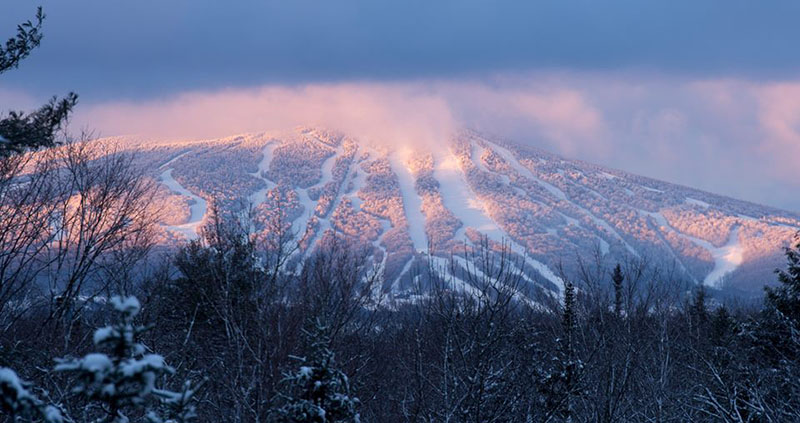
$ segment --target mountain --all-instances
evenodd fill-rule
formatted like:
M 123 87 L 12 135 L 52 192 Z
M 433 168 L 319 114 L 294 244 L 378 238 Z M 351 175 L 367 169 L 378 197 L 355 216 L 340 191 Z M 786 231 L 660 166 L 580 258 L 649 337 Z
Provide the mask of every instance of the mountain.
M 313 128 L 302 128 L 284 133 L 243 135 L 207 141 L 163 142 L 131 138 L 115 138 L 125 150 L 137 152 L 137 159 L 160 185 L 158 204 L 164 210 L 160 233 L 165 244 L 195 237 L 214 200 L 225 208 L 236 208 L 248 201 L 262 221 L 280 220 L 298 236 L 301 257 L 335 237 L 360 250 L 374 265 L 383 267 L 386 288 L 403 293 L 428 262 L 446 270 L 452 252 L 455 265 L 468 266 L 463 252 L 484 242 L 493 250 L 506 243 L 527 283 L 540 289 L 559 290 L 562 283 L 556 271 L 559 265 L 573 265 L 579 256 L 612 263 L 633 258 L 648 258 L 670 266 L 679 278 L 713 287 L 755 292 L 774 279 L 772 271 L 782 264 L 782 250 L 800 228 L 799 214 L 763 206 L 555 155 L 530 147 L 463 130 L 433 146 L 409 145 L 397 146 L 361 140 L 335 131 Z M 453 276 L 453 282 L 468 291 L 473 283 Z

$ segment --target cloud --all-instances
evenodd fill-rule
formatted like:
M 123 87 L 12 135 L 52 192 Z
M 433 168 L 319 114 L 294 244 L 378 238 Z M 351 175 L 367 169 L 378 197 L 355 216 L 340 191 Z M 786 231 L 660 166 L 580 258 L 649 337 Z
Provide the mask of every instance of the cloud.
M 780 84 L 770 84 L 757 90 L 757 94 L 759 109 L 759 121 L 764 131 L 764 137 L 758 148 L 762 154 L 775 158 L 778 166 L 770 169 L 780 172 L 781 176 L 788 178 L 796 178 L 798 167 L 800 163 L 800 83 L 784 83 Z
M 386 143 L 428 143 L 445 139 L 455 127 L 449 108 L 444 99 L 420 85 L 362 84 L 334 84 L 330 85 L 267 86 L 250 89 L 233 89 L 206 93 L 198 92 L 182 94 L 165 100 L 134 102 L 112 102 L 93 105 L 79 113 L 79 121 L 95 128 L 102 135 L 136 134 L 157 138 L 215 138 L 237 133 L 287 129 L 299 125 L 318 125 L 341 130 L 354 136 Z
M 498 127 L 498 120 L 506 120 L 506 127 L 523 126 L 558 151 L 575 153 L 582 141 L 592 137 L 599 139 L 603 126 L 601 114 L 576 91 L 566 90 L 521 92 L 511 88 L 491 89 L 479 84 L 465 83 L 417 82 L 413 83 L 367 83 L 317 84 L 297 86 L 265 86 L 248 89 L 232 89 L 206 93 L 198 92 L 181 94 L 168 99 L 133 102 L 106 102 L 88 106 L 78 113 L 77 124 L 93 127 L 101 135 L 135 134 L 159 138 L 214 138 L 244 132 L 255 132 L 290 128 L 299 125 L 314 124 L 341 130 L 355 136 L 389 144 L 418 144 L 429 146 L 444 143 L 457 128 L 479 126 L 493 129 Z
M 800 152 L 800 82 L 769 83 L 737 79 L 695 79 L 594 73 L 590 74 L 530 74 L 477 79 L 282 85 L 186 93 L 150 101 L 103 102 L 82 106 L 75 120 L 77 124 L 95 128 L 100 135 L 140 134 L 155 138 L 215 138 L 239 133 L 277 130 L 302 125 L 321 125 L 390 146 L 420 145 L 430 148 L 443 145 L 455 128 L 468 127 L 572 157 L 714 192 L 795 210 L 800 209 L 800 200 L 793 194 L 799 188 L 795 168 Z

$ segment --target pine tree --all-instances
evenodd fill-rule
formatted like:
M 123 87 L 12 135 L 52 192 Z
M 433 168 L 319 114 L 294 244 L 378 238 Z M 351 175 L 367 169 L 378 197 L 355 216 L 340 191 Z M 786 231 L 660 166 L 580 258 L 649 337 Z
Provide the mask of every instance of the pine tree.
M 140 309 L 140 304 L 135 297 L 113 297 L 110 302 L 121 318 L 118 323 L 96 330 L 93 339 L 96 346 L 109 350 L 110 355 L 103 353 L 91 353 L 79 359 L 59 359 L 55 371 L 74 373 L 78 382 L 72 391 L 84 396 L 96 405 L 102 415 L 96 422 L 125 423 L 130 421 L 129 415 L 143 415 L 151 423 L 171 422 L 180 423 L 188 421 L 195 417 L 195 411 L 191 401 L 195 392 L 189 383 L 185 384 L 182 391 L 176 392 L 157 388 L 155 384 L 157 379 L 175 371 L 164 362 L 163 356 L 146 352 L 146 347 L 137 341 L 139 335 L 147 328 L 135 324 L 134 320 Z M 161 415 L 167 415 L 166 421 Z
M 312 354 L 310 358 L 298 358 L 301 364 L 297 370 L 286 375 L 283 382 L 285 387 L 284 392 L 279 394 L 278 401 L 283 405 L 273 411 L 271 417 L 274 422 L 283 423 L 360 423 L 360 417 L 357 411 L 360 402 L 352 393 L 348 377 L 336 367 L 334 354 L 329 347 L 329 339 L 325 334 L 326 328 L 317 321 L 314 329 L 306 334 L 311 340 Z
M 0 367 L 0 414 L 9 416 L 11 422 L 21 421 L 26 418 L 29 422 L 39 420 L 48 423 L 60 423 L 64 421 L 60 411 L 52 405 L 48 405 L 29 390 L 30 385 L 20 379 L 14 371 L 8 368 Z
M 615 298 L 614 301 L 614 313 L 618 316 L 620 316 L 622 311 L 623 295 L 623 288 L 622 284 L 624 280 L 620 264 L 617 264 L 613 271 L 612 278 Z
M 699 337 L 702 331 L 706 326 L 709 320 L 708 311 L 706 304 L 706 291 L 704 285 L 699 285 L 695 291 L 689 310 L 689 316 L 691 320 L 692 327 L 695 331 L 695 335 Z
M 736 321 L 733 319 L 725 306 L 721 306 L 715 311 L 711 320 L 711 339 L 713 344 L 717 346 L 721 345 L 732 335 Z
M 69 93 L 64 99 L 53 98 L 38 110 L 28 114 L 16 111 L 11 111 L 6 118 L 0 119 L 0 159 L 29 150 L 56 145 L 56 134 L 63 126 L 72 110 L 77 103 L 78 96 L 74 93 Z M 17 34 L 6 41 L 5 46 L 0 46 L 0 74 L 19 67 L 20 62 L 39 46 L 43 36 L 42 31 L 42 26 L 45 16 L 40 6 L 33 21 L 27 21 L 17 26 Z
M 110 301 L 114 308 L 122 317 L 119 323 L 96 330 L 93 337 L 95 345 L 110 350 L 110 355 L 102 353 L 91 353 L 79 359 L 59 359 L 54 371 L 73 373 L 78 380 L 72 391 L 89 399 L 93 403 L 83 413 L 88 415 L 99 414 L 98 418 L 91 421 L 97 423 L 130 423 L 132 417 L 152 423 L 183 423 L 191 421 L 196 417 L 193 401 L 196 390 L 187 380 L 181 391 L 172 391 L 156 388 L 155 383 L 158 378 L 173 371 L 158 354 L 145 354 L 146 348 L 136 340 L 145 328 L 134 324 L 134 319 L 141 307 L 136 297 L 113 297 Z M 48 405 L 29 391 L 29 385 L 19 379 L 13 370 L 0 367 L 0 410 L 14 421 L 24 418 L 30 421 L 42 421 L 48 423 L 58 423 L 75 420 L 61 416 L 65 409 Z
M 575 388 L 576 371 L 577 364 L 575 359 L 574 342 L 574 335 L 576 323 L 576 302 L 574 285 L 570 281 L 566 281 L 564 293 L 564 310 L 562 318 L 562 326 L 564 337 L 562 345 L 564 358 L 566 361 L 564 364 L 564 379 L 566 402 L 564 412 L 564 422 L 572 422 L 573 404 L 572 398 Z
M 780 367 L 797 361 L 796 365 L 800 367 L 800 234 L 797 235 L 793 248 L 788 248 L 784 251 L 787 258 L 787 266 L 785 270 L 776 271 L 780 285 L 774 288 L 766 287 L 765 306 L 758 327 L 760 354 L 764 359 L 778 363 Z
M 800 328 L 800 233 L 796 237 L 793 248 L 786 248 L 785 253 L 787 260 L 787 269 L 776 271 L 781 286 L 774 288 L 765 287 L 766 293 L 766 304 L 768 308 L 790 322 L 796 327 Z
M 576 357 L 574 341 L 577 321 L 576 316 L 576 298 L 574 284 L 567 279 L 564 288 L 563 306 L 561 316 L 561 336 L 557 340 L 557 348 L 552 358 L 553 365 L 545 374 L 541 382 L 541 391 L 547 420 L 557 417 L 560 421 L 571 422 L 573 413 L 573 398 L 577 389 L 577 372 L 583 365 Z

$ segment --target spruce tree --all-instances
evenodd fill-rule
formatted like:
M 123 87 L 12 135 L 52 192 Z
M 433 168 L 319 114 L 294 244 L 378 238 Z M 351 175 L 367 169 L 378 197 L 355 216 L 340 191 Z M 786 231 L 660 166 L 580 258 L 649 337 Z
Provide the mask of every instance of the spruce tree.
M 27 151 L 43 147 L 50 147 L 56 145 L 56 134 L 63 126 L 72 110 L 77 103 L 78 96 L 74 93 L 69 93 L 64 99 L 53 98 L 46 104 L 34 112 L 28 113 L 17 111 L 9 111 L 7 117 L 0 119 L 0 159 Z M 17 32 L 15 36 L 7 40 L 4 46 L 0 46 L 0 74 L 19 67 L 20 62 L 26 58 L 33 50 L 39 46 L 43 36 L 42 31 L 42 26 L 45 16 L 40 6 L 37 11 L 34 21 L 29 20 L 17 26 Z
M 128 423 L 136 421 L 151 423 L 185 423 L 195 419 L 194 395 L 197 390 L 187 381 L 180 391 L 170 391 L 156 387 L 157 379 L 173 372 L 161 355 L 146 352 L 146 347 L 138 341 L 138 337 L 147 328 L 135 324 L 134 320 L 140 309 L 140 305 L 136 297 L 114 297 L 109 301 L 120 316 L 119 322 L 95 331 L 93 339 L 96 346 L 108 350 L 108 354 L 100 352 L 90 353 L 81 358 L 58 359 L 54 371 L 73 374 L 77 381 L 70 391 L 90 401 L 80 412 L 87 420 L 96 423 Z M 0 368 L 0 412 L 9 415 L 12 421 L 39 421 L 50 423 L 81 421 L 70 417 L 66 412 L 70 408 L 68 403 L 58 407 L 47 404 L 32 393 L 30 385 L 22 381 L 12 369 Z
M 155 383 L 160 377 L 175 372 L 159 354 L 148 353 L 144 345 L 138 342 L 139 335 L 147 328 L 135 324 L 134 320 L 140 309 L 140 305 L 136 297 L 113 297 L 110 301 L 120 318 L 115 324 L 96 330 L 93 339 L 96 346 L 108 350 L 109 353 L 91 353 L 77 359 L 60 359 L 54 370 L 74 374 L 77 382 L 72 391 L 89 400 L 91 405 L 87 410 L 92 414 L 100 414 L 95 422 L 118 423 L 129 423 L 133 417 L 141 417 L 151 423 L 185 423 L 195 418 L 195 409 L 191 403 L 195 392 L 189 383 L 184 384 L 182 391 L 171 391 L 158 388 Z
M 796 327 L 800 327 L 800 233 L 795 239 L 794 246 L 785 249 L 785 253 L 787 260 L 787 266 L 785 270 L 778 270 L 776 271 L 780 285 L 774 288 L 766 287 L 766 304 L 769 309 L 791 323 Z
M 9 416 L 11 422 L 24 421 L 40 421 L 48 423 L 61 423 L 64 421 L 60 410 L 53 406 L 47 404 L 30 391 L 31 385 L 20 379 L 18 375 L 12 370 L 4 367 L 0 367 L 0 415 L 5 415 Z
M 618 316 L 620 316 L 622 311 L 623 295 L 623 289 L 622 284 L 624 280 L 620 264 L 617 264 L 613 271 L 612 278 L 615 298 L 614 299 L 614 313 Z
M 306 332 L 311 344 L 311 356 L 307 358 L 297 358 L 300 364 L 298 369 L 285 375 L 283 391 L 278 395 L 277 402 L 282 405 L 275 409 L 271 416 L 272 421 L 279 423 L 360 423 L 360 416 L 357 410 L 360 402 L 352 393 L 349 379 L 336 365 L 334 353 L 330 349 L 330 340 L 326 333 L 328 328 L 316 321 L 312 330 Z
M 690 306 L 689 313 L 691 319 L 691 323 L 696 335 L 700 336 L 702 330 L 708 322 L 708 310 L 706 304 L 706 291 L 704 285 L 699 285 L 696 289 Z
M 556 340 L 557 346 L 555 353 L 552 357 L 552 366 L 545 374 L 541 382 L 541 390 L 543 405 L 546 410 L 547 419 L 557 418 L 561 421 L 571 422 L 573 413 L 573 398 L 577 389 L 577 373 L 582 367 L 582 363 L 576 357 L 574 341 L 577 321 L 576 316 L 576 297 L 574 284 L 567 279 L 564 287 L 563 306 L 561 313 L 561 336 Z
M 564 339 L 562 345 L 565 362 L 564 365 L 564 380 L 566 400 L 564 411 L 564 422 L 572 422 L 573 404 L 572 397 L 575 389 L 577 364 L 575 359 L 574 342 L 574 335 L 576 323 L 576 302 L 574 285 L 569 281 L 565 284 L 564 297 L 564 309 L 562 319 L 562 327 L 564 335 Z
M 766 287 L 765 306 L 758 327 L 760 354 L 764 359 L 776 363 L 779 368 L 790 364 L 800 366 L 800 233 L 798 234 L 792 247 L 786 249 L 787 266 L 785 270 L 777 270 L 779 286 L 772 288 Z M 800 371 L 800 367 L 795 370 Z

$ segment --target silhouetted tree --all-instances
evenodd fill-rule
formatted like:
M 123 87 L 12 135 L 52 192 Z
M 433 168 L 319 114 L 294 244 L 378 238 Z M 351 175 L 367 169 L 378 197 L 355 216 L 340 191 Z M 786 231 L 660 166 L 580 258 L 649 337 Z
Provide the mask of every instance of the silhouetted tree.
M 775 288 L 766 287 L 766 301 L 769 308 L 796 326 L 800 323 L 800 235 L 798 235 L 794 242 L 794 247 L 786 248 L 785 253 L 787 260 L 787 266 L 785 270 L 778 270 L 776 271 L 780 285 Z
M 330 349 L 330 339 L 326 333 L 328 329 L 319 321 L 315 321 L 312 328 L 307 331 L 311 349 L 309 357 L 299 358 L 300 366 L 298 370 L 287 374 L 283 382 L 284 386 L 276 401 L 281 405 L 271 414 L 271 419 L 278 423 L 360 423 L 360 416 L 357 410 L 360 402 L 352 393 L 349 378 L 337 367 L 334 354 Z
M 695 290 L 690 306 L 689 315 L 694 332 L 697 337 L 702 336 L 709 319 L 708 310 L 706 303 L 706 291 L 704 285 L 699 285 Z
M 624 280 L 620 264 L 617 264 L 613 270 L 612 279 L 614 291 L 614 311 L 617 316 L 621 316 L 623 301 L 623 288 L 622 284 Z
M 10 111 L 7 117 L 0 120 L 0 160 L 10 155 L 42 147 L 48 147 L 56 144 L 56 133 L 61 129 L 77 102 L 78 96 L 74 93 L 69 93 L 64 99 L 53 98 L 48 103 L 37 110 L 28 114 L 18 111 Z M 0 47 L 0 74 L 19 67 L 19 63 L 29 55 L 35 48 L 39 46 L 43 36 L 41 29 L 45 16 L 40 6 L 33 21 L 29 20 L 19 25 L 15 36 L 7 40 L 4 47 Z

